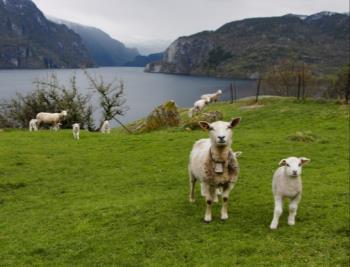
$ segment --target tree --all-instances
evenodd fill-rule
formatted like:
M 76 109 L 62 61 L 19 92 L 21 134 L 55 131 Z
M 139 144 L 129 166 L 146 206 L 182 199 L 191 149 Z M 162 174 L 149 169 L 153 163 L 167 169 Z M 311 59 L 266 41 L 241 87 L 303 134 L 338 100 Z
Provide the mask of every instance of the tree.
M 108 83 L 101 77 L 98 79 L 93 77 L 85 70 L 85 74 L 90 82 L 91 88 L 93 91 L 98 93 L 100 102 L 100 106 L 102 110 L 102 114 L 103 120 L 115 120 L 127 130 L 130 131 L 118 120 L 117 116 L 124 116 L 129 108 L 125 105 L 127 100 L 124 97 L 124 85 L 122 81 L 113 80 L 113 81 Z

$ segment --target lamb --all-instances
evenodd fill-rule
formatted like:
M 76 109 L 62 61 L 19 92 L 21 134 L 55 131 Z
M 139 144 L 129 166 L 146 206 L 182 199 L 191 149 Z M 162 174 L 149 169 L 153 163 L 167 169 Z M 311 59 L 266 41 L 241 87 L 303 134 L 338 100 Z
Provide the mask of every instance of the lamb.
M 103 132 L 103 134 L 105 133 L 109 134 L 111 130 L 110 128 L 110 124 L 108 120 L 105 120 L 102 125 L 100 130 L 102 134 Z
M 194 190 L 196 181 L 201 182 L 201 192 L 206 200 L 206 209 L 204 219 L 204 221 L 209 223 L 212 219 L 212 202 L 218 200 L 218 194 L 221 190 L 222 199 L 221 220 L 228 220 L 228 200 L 230 193 L 238 179 L 239 169 L 237 158 L 240 154 L 240 152 L 233 152 L 231 148 L 232 142 L 232 129 L 240 123 L 241 118 L 236 118 L 229 122 L 218 121 L 210 124 L 208 122 L 202 121 L 199 123 L 202 128 L 208 131 L 210 138 L 198 140 L 194 145 L 190 155 L 190 160 L 188 168 L 189 174 L 190 190 L 189 199 L 191 203 L 195 201 Z
M 201 99 L 195 102 L 193 108 L 192 107 L 189 111 L 189 116 L 190 118 L 196 115 L 202 111 L 204 109 L 205 105 L 209 103 L 210 102 L 209 98 L 205 99 Z
M 67 111 L 63 111 L 60 113 L 43 113 L 45 112 L 38 113 L 36 117 L 37 121 L 37 125 L 40 126 L 42 123 L 51 124 L 53 128 L 57 128 L 57 124 L 64 119 L 67 115 Z
M 222 90 L 219 89 L 216 93 L 210 94 L 206 94 L 201 96 L 201 100 L 202 99 L 204 100 L 209 99 L 209 102 L 216 102 L 218 101 L 221 94 L 222 94 Z
M 73 138 L 76 140 L 79 140 L 80 138 L 80 125 L 77 123 L 76 123 L 72 125 Z
M 34 131 L 38 131 L 37 121 L 36 119 L 32 119 L 31 121 L 30 119 L 29 126 L 29 130 L 30 132 Z
M 274 212 L 274 216 L 270 226 L 271 229 L 277 229 L 280 215 L 282 214 L 283 200 L 286 197 L 290 199 L 289 211 L 288 224 L 292 226 L 295 224 L 295 219 L 299 202 L 300 202 L 302 193 L 302 179 L 301 181 L 302 166 L 310 162 L 310 159 L 303 157 L 299 158 L 295 157 L 288 157 L 290 158 L 280 160 L 279 167 L 273 175 L 272 188 L 275 203 Z
M 50 130 L 57 131 L 61 128 L 59 127 L 62 126 L 62 123 L 58 123 L 54 126 L 52 126 L 51 125 Z

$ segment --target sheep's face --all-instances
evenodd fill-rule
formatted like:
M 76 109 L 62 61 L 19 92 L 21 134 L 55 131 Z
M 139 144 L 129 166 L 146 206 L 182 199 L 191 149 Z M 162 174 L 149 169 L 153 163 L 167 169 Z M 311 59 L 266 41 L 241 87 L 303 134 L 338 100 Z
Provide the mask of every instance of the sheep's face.
M 61 112 L 61 115 L 65 117 L 66 115 L 67 117 L 67 110 L 66 112 L 65 110 Z
M 286 159 L 282 159 L 279 164 L 280 166 L 284 166 L 286 174 L 291 177 L 297 177 L 301 175 L 302 173 L 302 166 L 306 164 L 310 161 L 310 159 L 303 157 L 299 158 L 295 157 L 290 157 Z
M 217 92 L 218 95 L 221 95 L 222 94 L 222 90 L 219 89 Z
M 231 146 L 232 142 L 232 129 L 239 124 L 241 118 L 236 118 L 231 121 L 232 122 L 228 122 L 218 121 L 210 124 L 207 122 L 203 121 L 199 122 L 199 125 L 204 129 L 209 131 L 209 135 L 212 143 L 213 144 L 217 146 Z

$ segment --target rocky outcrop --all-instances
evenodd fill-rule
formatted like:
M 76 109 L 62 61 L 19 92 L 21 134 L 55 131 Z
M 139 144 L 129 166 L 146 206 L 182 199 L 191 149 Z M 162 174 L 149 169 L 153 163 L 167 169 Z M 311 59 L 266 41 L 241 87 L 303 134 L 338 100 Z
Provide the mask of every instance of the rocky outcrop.
M 342 65 L 346 64 L 349 57 L 348 43 L 350 30 L 348 14 L 342 14 L 326 12 L 322 12 L 311 16 L 289 15 L 280 17 L 256 18 L 228 23 L 215 31 L 208 31 L 185 37 L 181 37 L 171 44 L 166 51 L 162 60 L 148 64 L 144 71 L 151 72 L 229 77 L 251 78 L 258 73 L 264 72 L 274 64 L 293 55 L 296 59 L 311 65 L 320 73 L 333 73 Z
M 177 107 L 175 102 L 170 100 L 155 108 L 144 121 L 142 121 L 138 124 L 132 127 L 133 131 L 139 133 L 147 132 L 163 128 L 170 127 L 176 127 L 180 125 L 180 115 Z
M 59 25 L 47 20 L 43 14 L 31 0 L 2 0 L 0 3 L 0 68 L 69 68 L 88 67 L 93 65 L 93 62 L 79 35 L 78 35 L 63 25 Z

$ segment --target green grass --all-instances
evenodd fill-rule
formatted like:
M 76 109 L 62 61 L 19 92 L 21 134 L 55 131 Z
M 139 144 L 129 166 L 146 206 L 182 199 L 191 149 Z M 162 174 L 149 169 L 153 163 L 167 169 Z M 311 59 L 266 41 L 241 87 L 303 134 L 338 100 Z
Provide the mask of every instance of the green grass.
M 0 266 L 251 266 L 348 266 L 349 258 L 349 121 L 348 106 L 328 102 L 307 101 L 301 104 L 290 99 L 262 99 L 263 107 L 254 109 L 240 108 L 248 102 L 241 102 L 231 105 L 223 103 L 212 105 L 208 109 L 222 111 L 227 119 L 236 116 L 242 116 L 242 122 L 234 131 L 234 149 L 244 151 L 240 159 L 241 176 L 231 195 L 229 221 L 221 222 L 219 218 L 220 205 L 216 204 L 213 210 L 213 223 L 203 224 L 204 204 L 197 187 L 197 201 L 193 204 L 188 203 L 188 188 L 187 165 L 189 153 L 195 140 L 208 136 L 205 132 L 199 131 L 188 132 L 182 129 L 168 129 L 140 135 L 130 135 L 117 131 L 110 135 L 82 132 L 80 142 L 72 140 L 71 131 L 30 133 L 22 131 L 0 132 Z M 273 202 L 271 191 L 271 177 L 280 159 L 292 155 L 309 157 L 313 161 L 303 169 L 303 198 L 300 204 L 295 227 L 288 226 L 286 205 L 277 231 L 270 231 L 269 225 L 272 218 Z M 289 138 L 299 132 L 313 134 L 312 142 Z

